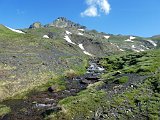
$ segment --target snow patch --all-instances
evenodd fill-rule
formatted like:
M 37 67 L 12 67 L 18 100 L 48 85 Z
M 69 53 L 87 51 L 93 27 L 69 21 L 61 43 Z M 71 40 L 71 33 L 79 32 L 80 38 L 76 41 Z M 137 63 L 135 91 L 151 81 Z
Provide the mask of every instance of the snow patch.
M 80 31 L 86 31 L 83 29 L 77 29 Z
M 66 32 L 67 35 L 73 34 L 71 32 L 67 31 Z
M 126 50 L 120 49 L 118 50 L 123 51 L 124 51 Z
M 82 44 L 77 45 L 81 48 L 79 49 L 82 49 L 84 54 L 91 56 L 94 56 L 88 52 L 84 49 L 83 44 Z
M 133 51 L 137 52 L 141 52 L 139 50 L 133 49 Z
M 126 51 L 122 49 L 118 46 L 118 45 L 115 46 L 121 51 Z
M 137 38 L 133 36 L 130 36 L 130 40 L 133 40 Z
M 26 34 L 20 30 L 16 30 L 6 26 L 4 26 L 14 32 L 24 34 Z
M 85 51 L 84 46 L 83 48 L 83 44 L 79 44 L 78 46 L 83 50 Z
M 44 35 L 43 38 L 45 38 L 49 39 L 49 36 L 48 35 Z
M 93 56 L 93 55 L 86 51 L 83 51 L 84 54 L 91 56 Z
M 77 45 L 73 42 L 72 42 L 70 38 L 66 35 L 65 34 L 64 38 L 66 41 L 72 44 Z
M 104 36 L 104 38 L 109 39 L 111 37 L 109 36 Z
M 145 45 L 141 45 L 141 47 L 146 49 L 149 50 L 149 48 L 144 46 Z
M 154 46 L 156 47 L 157 45 L 154 41 L 150 40 L 146 40 L 149 42 Z
M 136 48 L 135 45 L 132 45 L 132 48 Z
M 150 48 L 146 47 L 147 50 L 150 50 L 148 49 Z
M 144 49 L 140 49 L 140 51 L 146 51 Z
M 84 36 L 82 35 L 85 35 L 79 32 L 78 35 Z
M 130 39 L 128 39 L 124 41 L 131 42 L 135 42 Z
M 141 47 L 146 48 L 144 45 L 140 45 Z

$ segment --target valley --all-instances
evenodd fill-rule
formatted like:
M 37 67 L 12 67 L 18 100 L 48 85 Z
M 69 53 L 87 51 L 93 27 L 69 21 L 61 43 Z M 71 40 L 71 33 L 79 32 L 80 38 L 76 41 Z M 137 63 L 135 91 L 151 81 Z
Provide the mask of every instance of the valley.
M 81 25 L 73 22 L 63 17 L 59 17 L 51 23 L 43 25 L 39 22 L 35 22 L 28 28 L 15 30 L 0 24 L 0 120 L 73 120 L 116 120 L 123 120 L 127 119 L 132 120 L 136 119 L 149 120 L 158 120 L 160 117 L 160 61 L 160 46 L 159 35 L 147 38 L 133 35 L 116 35 L 99 32 L 95 30 L 88 30 L 87 27 Z

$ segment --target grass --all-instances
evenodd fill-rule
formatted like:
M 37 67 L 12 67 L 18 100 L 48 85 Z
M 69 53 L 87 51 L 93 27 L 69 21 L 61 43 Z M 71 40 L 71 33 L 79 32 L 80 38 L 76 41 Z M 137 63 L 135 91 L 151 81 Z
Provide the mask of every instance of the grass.
M 92 117 L 94 117 L 97 110 L 98 109 L 103 105 L 102 100 L 104 100 L 105 94 L 105 92 L 103 91 L 97 91 L 91 87 L 90 88 L 86 90 L 79 93 L 78 94 L 77 96 L 72 96 L 64 99 L 59 102 L 59 103 L 62 107 L 62 111 L 59 112 L 55 114 L 53 114 L 47 117 L 46 119 L 55 120 L 59 120 L 63 119 L 67 120 L 76 119 L 82 119 L 86 120 L 88 119 L 92 119 Z
M 65 77 L 71 79 L 79 75 L 77 74 L 79 73 L 75 73 L 77 72 L 71 69 L 66 71 L 65 70 L 64 75 Z
M 58 29 L 53 27 L 28 30 L 24 30 L 27 34 L 20 34 L 12 31 L 8 29 L 4 26 L 0 24 L 0 58 L 2 58 L 0 62 L 0 76 L 3 72 L 0 82 L 1 89 L 0 94 L 0 101 L 11 98 L 17 96 L 21 98 L 25 97 L 28 93 L 36 87 L 40 90 L 40 85 L 46 85 L 50 82 L 54 84 L 54 82 L 50 81 L 57 79 L 58 76 L 62 76 L 63 72 L 71 69 L 75 71 L 79 75 L 84 73 L 87 62 L 87 57 L 77 48 L 73 46 L 69 46 L 61 37 L 60 39 L 58 35 L 64 31 L 63 29 Z M 43 35 L 49 32 L 53 32 L 57 35 L 55 39 L 42 39 Z M 58 90 L 65 89 L 65 85 L 61 85 L 57 88 Z M 80 58 L 79 55 L 81 54 L 85 57 Z M 59 85 L 58 80 L 55 84 Z M 77 50 L 77 53 L 74 51 Z
M 101 58 L 100 63 L 103 67 L 105 67 L 107 72 L 110 72 L 119 70 L 124 73 L 136 73 L 144 75 L 147 74 L 153 73 L 159 68 L 160 64 L 160 51 L 159 49 L 157 50 L 153 50 L 146 52 L 136 53 L 132 53 L 121 55 L 117 55 L 104 58 Z
M 11 110 L 10 108 L 4 105 L 1 105 L 0 103 L 0 117 L 5 115 L 9 113 Z
M 63 119 L 67 120 L 76 119 L 85 119 L 83 120 L 92 119 L 100 119 L 100 116 L 107 120 L 114 119 L 121 119 L 119 120 L 128 119 L 143 119 L 158 120 L 159 116 L 160 106 L 159 102 L 160 100 L 160 84 L 159 57 L 159 50 L 150 51 L 141 53 L 132 53 L 107 57 L 100 60 L 101 65 L 106 68 L 106 73 L 102 75 L 103 81 L 88 86 L 86 90 L 82 91 L 75 96 L 68 97 L 60 101 L 59 104 L 62 108 L 62 110 L 56 113 L 51 114 L 50 116 L 46 117 L 46 120 L 59 120 Z M 115 94 L 109 95 L 109 91 L 97 90 L 98 86 L 103 86 L 105 81 L 106 84 L 112 81 L 118 81 L 117 85 L 120 84 L 127 83 L 129 79 L 128 76 L 116 77 L 117 74 L 123 74 L 125 73 L 131 73 L 137 74 L 150 75 L 150 77 L 145 80 L 141 83 L 136 84 L 136 87 L 129 87 L 123 92 L 119 94 Z M 109 65 L 111 69 L 107 69 Z M 128 72 L 125 71 L 128 69 Z M 132 68 L 132 72 L 131 71 Z
M 159 88 L 155 83 L 159 83 L 160 74 L 159 73 L 149 78 L 142 84 L 136 89 L 131 90 L 127 91 L 124 93 L 120 95 L 114 97 L 114 100 L 110 103 L 113 105 L 114 105 L 123 116 L 126 116 L 126 112 L 124 110 L 122 113 L 121 108 L 127 109 L 128 108 L 132 108 L 131 115 L 129 117 L 133 118 L 133 115 L 138 117 L 142 119 L 145 115 L 147 119 L 154 120 L 158 120 L 159 116 L 160 105 L 159 102 L 160 99 L 159 98 L 160 95 Z
M 117 82 L 118 80 L 118 83 L 122 84 L 128 82 L 129 79 L 128 76 L 125 76 L 118 78 Z

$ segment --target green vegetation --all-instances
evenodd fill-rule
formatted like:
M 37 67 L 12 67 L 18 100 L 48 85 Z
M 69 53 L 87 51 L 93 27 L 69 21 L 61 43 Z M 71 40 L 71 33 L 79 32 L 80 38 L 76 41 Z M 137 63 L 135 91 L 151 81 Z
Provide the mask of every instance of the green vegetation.
M 11 111 L 10 108 L 4 105 L 1 105 L 0 103 L 0 117 L 7 114 Z
M 159 50 L 150 51 L 141 53 L 132 53 L 128 54 L 111 56 L 109 57 L 100 59 L 100 63 L 105 67 L 107 72 L 104 74 L 102 76 L 103 81 L 93 84 L 88 86 L 86 90 L 82 91 L 75 96 L 68 97 L 60 101 L 59 104 L 62 108 L 62 110 L 56 113 L 54 113 L 45 118 L 48 120 L 59 120 L 63 119 L 67 120 L 74 119 L 81 119 L 85 120 L 90 119 L 98 119 L 102 118 L 106 120 L 115 119 L 142 119 L 157 120 L 159 119 L 160 103 L 160 87 L 159 54 Z M 133 81 L 129 81 L 130 77 L 124 75 L 127 73 L 136 75 L 150 76 L 142 82 L 138 81 L 137 82 Z M 106 92 L 105 90 L 97 89 L 105 85 L 112 85 L 112 83 L 116 84 L 111 88 L 106 88 Z M 120 90 L 123 84 L 127 85 L 127 89 L 122 89 L 122 91 L 117 94 L 115 91 Z M 131 72 L 127 69 L 135 70 Z M 134 84 L 126 84 L 129 82 Z M 140 66 L 140 68 L 136 67 Z
M 154 73 L 158 68 L 160 65 L 160 50 L 152 50 L 152 51 L 137 53 L 132 53 L 124 55 L 117 55 L 104 58 L 103 57 L 100 61 L 100 64 L 106 68 L 107 72 L 117 71 L 118 70 L 122 72 L 123 73 L 133 73 L 146 74 Z
M 81 49 L 77 46 L 79 44 L 83 44 L 87 51 L 94 51 L 95 56 L 111 55 L 110 56 L 99 58 L 99 64 L 105 68 L 105 73 L 101 75 L 101 78 L 99 82 L 93 84 L 89 84 L 87 88 L 76 95 L 68 97 L 59 101 L 58 105 L 63 109 L 46 117 L 46 119 L 61 120 L 61 119 L 70 120 L 82 120 L 93 119 L 100 120 L 101 118 L 106 120 L 117 119 L 145 119 L 158 120 L 160 116 L 160 48 L 138 53 L 128 52 L 132 50 L 132 45 L 135 45 L 138 49 L 140 46 L 146 45 L 142 48 L 154 48 L 145 44 L 139 44 L 145 42 L 142 38 L 138 37 L 132 42 L 124 41 L 129 38 L 129 36 L 115 35 L 110 35 L 110 39 L 105 39 L 103 34 L 95 32 L 95 30 L 91 31 L 84 31 L 84 36 L 77 36 L 77 29 L 50 27 L 44 27 L 36 29 L 27 29 L 23 30 L 27 34 L 19 34 L 8 29 L 4 26 L 0 24 L 0 101 L 6 100 L 11 101 L 15 99 L 25 100 L 32 95 L 46 91 L 49 87 L 53 87 L 55 92 L 59 92 L 64 90 L 69 87 L 66 86 L 65 78 L 71 79 L 84 74 L 88 65 L 89 57 L 85 55 Z M 66 31 L 71 29 L 72 35 L 69 36 L 77 45 L 72 45 L 63 39 Z M 0 103 L 0 116 L 3 116 L 11 112 L 11 109 L 7 106 Z M 123 48 L 127 51 L 117 55 L 114 53 L 121 53 L 120 48 Z M 43 38 L 43 35 L 50 35 L 51 37 L 47 39 Z M 72 91 L 66 90 L 67 95 L 72 95 Z M 159 41 L 159 38 L 155 39 Z M 21 108 L 25 111 L 26 109 Z
M 95 85 L 88 87 L 88 89 L 81 92 L 76 95 L 78 96 L 72 96 L 64 99 L 59 102 L 59 103 L 62 107 L 62 111 L 58 112 L 57 114 L 53 114 L 47 117 L 46 119 L 57 120 L 66 119 L 64 120 L 79 119 L 84 119 L 82 120 L 92 119 L 95 115 L 98 109 L 101 109 L 102 106 L 107 104 L 104 102 L 107 101 L 103 98 L 105 98 L 105 92 L 103 91 L 97 91 L 96 88 L 100 85 L 102 84 L 95 84 Z
M 73 70 L 71 69 L 67 71 L 65 71 L 64 76 L 70 79 L 71 79 L 75 77 L 79 75 Z
M 24 97 L 31 91 L 36 87 L 41 90 L 42 85 L 46 85 L 50 82 L 54 84 L 54 79 L 56 85 L 58 90 L 64 89 L 65 85 L 59 85 L 58 80 L 61 84 L 61 79 L 56 79 L 66 71 L 71 69 L 75 71 L 77 75 L 83 74 L 86 70 L 85 68 L 87 64 L 87 58 L 81 51 L 75 54 L 75 50 L 79 50 L 78 48 L 66 45 L 65 41 L 61 39 L 57 36 L 54 40 L 52 39 L 45 39 L 41 37 L 42 33 L 43 35 L 50 31 L 55 32 L 59 35 L 63 30 L 61 29 L 57 29 L 53 27 L 49 28 L 47 32 L 46 30 L 47 28 L 24 30 L 24 31 L 29 33 L 24 34 L 20 34 L 12 31 L 8 29 L 4 26 L 0 25 L 0 55 L 2 59 L 0 61 L 0 76 L 2 76 L 0 80 L 0 101 L 9 97 L 9 99 L 15 96 L 18 98 Z M 79 54 L 82 54 L 83 58 L 79 57 Z
M 118 83 L 124 83 L 128 82 L 128 78 L 129 79 L 127 76 L 123 76 L 123 77 L 118 78 L 117 82 L 118 80 Z
M 136 89 L 132 89 L 122 94 L 115 96 L 113 101 L 111 102 L 111 106 L 112 105 L 116 108 L 118 113 L 120 114 L 120 118 L 126 119 L 133 118 L 133 116 L 137 117 L 139 119 L 143 119 L 145 118 L 151 120 L 157 120 L 159 119 L 160 101 L 159 96 L 160 98 L 160 90 L 159 92 L 160 85 L 159 87 L 160 79 L 160 73 L 158 73 L 154 76 L 149 78 L 142 84 Z M 123 107 L 123 111 L 122 109 Z M 128 109 L 128 113 L 127 111 Z

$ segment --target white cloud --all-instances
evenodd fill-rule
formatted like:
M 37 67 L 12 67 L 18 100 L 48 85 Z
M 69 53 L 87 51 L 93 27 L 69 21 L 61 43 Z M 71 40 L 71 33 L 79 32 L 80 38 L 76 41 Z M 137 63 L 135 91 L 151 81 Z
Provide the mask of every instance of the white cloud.
M 109 5 L 108 0 L 86 0 L 86 5 L 87 3 L 88 7 L 85 11 L 81 13 L 81 16 L 85 17 L 84 16 L 94 17 L 99 16 L 101 12 L 105 13 L 106 15 L 109 14 L 111 8 L 110 7 L 110 3 Z
M 81 16 L 85 17 L 84 16 L 94 17 L 98 16 L 98 12 L 96 7 L 95 6 L 91 6 L 89 7 L 85 10 L 85 11 L 81 13 Z

